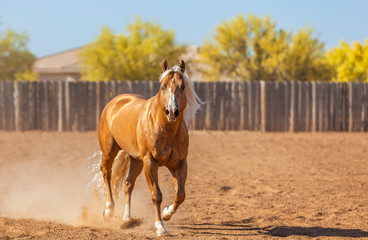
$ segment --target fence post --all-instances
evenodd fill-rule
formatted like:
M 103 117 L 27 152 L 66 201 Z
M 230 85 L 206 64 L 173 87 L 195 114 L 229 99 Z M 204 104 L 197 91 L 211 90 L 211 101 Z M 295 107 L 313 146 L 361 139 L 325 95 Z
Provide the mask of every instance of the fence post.
M 348 85 L 348 115 L 349 113 L 348 122 L 348 130 L 350 133 L 353 129 L 353 86 L 352 82 L 349 82 Z
M 266 122 L 266 112 L 265 114 L 266 108 L 266 102 L 265 85 L 265 81 L 260 81 L 261 93 L 260 92 L 261 102 L 261 131 L 264 132 L 266 131 L 266 126 L 265 128 Z
M 58 120 L 57 129 L 60 133 L 63 129 L 62 130 L 63 123 L 62 109 L 63 97 L 63 90 L 62 85 L 63 87 L 63 81 L 60 81 L 58 84 L 58 105 Z
M 20 120 L 19 111 L 20 113 L 19 104 L 19 82 L 15 81 L 13 83 L 14 87 L 13 98 L 14 98 L 13 103 L 14 101 L 14 117 L 15 131 L 19 131 L 20 130 L 19 126 L 20 124 Z
M 291 82 L 291 90 L 290 105 L 290 109 L 289 124 L 289 132 L 293 132 L 295 130 L 294 127 L 294 114 L 295 96 L 295 82 Z

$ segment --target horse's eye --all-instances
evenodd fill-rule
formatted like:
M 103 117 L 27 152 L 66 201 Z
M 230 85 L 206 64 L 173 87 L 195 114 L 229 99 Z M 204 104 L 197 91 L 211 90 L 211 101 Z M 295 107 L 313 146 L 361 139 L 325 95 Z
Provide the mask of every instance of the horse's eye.
M 161 88 L 162 90 L 166 90 L 166 86 L 164 85 L 162 85 Z
M 182 84 L 181 87 L 182 90 L 186 89 L 185 88 L 185 84 Z

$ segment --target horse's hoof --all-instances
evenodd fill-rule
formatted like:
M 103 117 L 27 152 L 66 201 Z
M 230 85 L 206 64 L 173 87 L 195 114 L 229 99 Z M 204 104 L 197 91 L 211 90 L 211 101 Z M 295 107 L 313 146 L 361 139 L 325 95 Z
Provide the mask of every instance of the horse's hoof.
M 165 207 L 162 213 L 162 219 L 165 221 L 169 221 L 174 213 L 177 212 L 173 209 L 173 205 L 168 206 L 170 207 Z
M 164 221 L 168 221 L 172 218 L 171 217 L 169 214 L 168 216 L 162 215 L 162 220 Z
M 156 232 L 159 237 L 163 235 L 167 234 L 167 232 L 164 226 L 163 225 L 162 221 L 158 221 L 156 222 L 155 223 L 155 227 L 157 228 L 157 232 Z
M 163 231 L 157 230 L 157 236 L 160 237 L 164 235 L 168 234 L 166 230 L 167 229 L 163 229 Z
M 113 217 L 113 210 L 107 209 L 106 208 L 103 212 L 103 218 L 105 222 L 111 222 L 111 221 Z

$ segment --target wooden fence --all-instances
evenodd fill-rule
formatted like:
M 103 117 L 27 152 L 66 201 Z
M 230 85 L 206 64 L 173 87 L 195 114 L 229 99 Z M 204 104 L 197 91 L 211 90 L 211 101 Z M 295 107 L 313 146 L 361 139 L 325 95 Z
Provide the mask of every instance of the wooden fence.
M 262 82 L 235 82 L 195 83 L 195 88 L 199 96 L 205 103 L 192 122 L 189 129 L 202 130 L 236 130 L 271 131 L 368 131 L 368 84 L 358 83 L 288 82 Z M 106 103 L 115 96 L 122 93 L 136 93 L 148 97 L 154 96 L 159 88 L 159 83 L 155 82 L 133 81 L 135 82 L 120 81 L 122 82 L 0 82 L 0 130 L 22 131 L 33 130 L 68 131 L 88 131 L 97 129 L 100 114 Z

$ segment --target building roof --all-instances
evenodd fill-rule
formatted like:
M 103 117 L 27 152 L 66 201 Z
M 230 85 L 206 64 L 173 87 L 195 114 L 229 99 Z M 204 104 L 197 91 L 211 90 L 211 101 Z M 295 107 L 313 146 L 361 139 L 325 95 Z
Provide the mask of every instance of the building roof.
M 82 64 L 79 59 L 78 55 L 82 50 L 84 46 L 76 48 L 60 52 L 42 57 L 36 60 L 34 66 L 34 71 L 40 74 L 53 73 L 51 74 L 58 73 L 75 73 L 80 74 L 82 69 Z M 182 55 L 182 58 L 186 60 L 198 60 L 198 46 L 187 46 L 186 53 Z M 193 66 L 192 61 L 189 61 L 190 75 L 191 79 L 195 81 L 200 81 L 202 80 L 199 72 Z
M 76 48 L 57 53 L 42 57 L 36 60 L 34 66 L 34 71 L 38 73 L 80 73 L 81 71 L 82 65 L 78 58 L 78 54 L 84 48 L 82 47 Z

